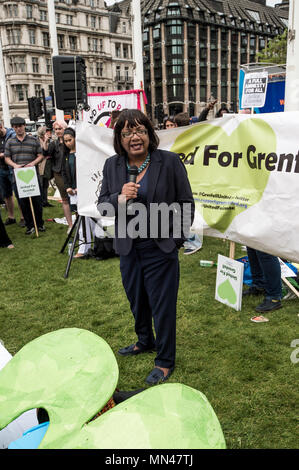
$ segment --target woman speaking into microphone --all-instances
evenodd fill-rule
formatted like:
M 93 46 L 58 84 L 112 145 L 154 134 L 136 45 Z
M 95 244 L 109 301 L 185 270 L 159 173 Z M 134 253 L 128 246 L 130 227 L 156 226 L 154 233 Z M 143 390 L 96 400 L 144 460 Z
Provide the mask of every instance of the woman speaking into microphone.
M 103 178 L 98 207 L 103 216 L 108 203 L 112 205 L 115 215 L 115 233 L 114 246 L 116 251 L 120 256 L 120 268 L 123 284 L 135 321 L 136 343 L 121 348 L 118 353 L 123 356 L 132 356 L 156 350 L 155 366 L 146 379 L 147 383 L 151 385 L 166 381 L 174 371 L 176 348 L 176 308 L 179 283 L 179 271 L 178 250 L 183 244 L 193 221 L 194 211 L 194 201 L 186 170 L 178 155 L 171 152 L 158 149 L 159 140 L 149 119 L 140 110 L 130 109 L 121 112 L 114 129 L 114 149 L 116 154 L 106 160 L 103 171 Z M 135 207 L 135 216 L 139 214 L 137 229 L 133 234 L 129 227 L 134 222 L 133 217 Z M 158 222 L 151 212 L 156 211 L 158 207 L 163 208 Z M 138 176 L 132 177 L 134 169 Z M 154 324 L 155 336 L 152 327 L 152 318 Z M 123 218 L 124 208 L 127 217 Z M 130 205 L 130 213 L 128 209 L 128 200 Z

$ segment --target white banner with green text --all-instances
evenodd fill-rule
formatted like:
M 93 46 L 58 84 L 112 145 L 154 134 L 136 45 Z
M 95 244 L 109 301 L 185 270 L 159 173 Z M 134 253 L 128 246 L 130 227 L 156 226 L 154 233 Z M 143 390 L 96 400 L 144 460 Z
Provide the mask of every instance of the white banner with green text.
M 295 262 L 299 262 L 299 246 L 298 242 L 299 224 L 299 159 L 298 132 L 299 112 L 276 113 L 251 115 L 228 114 L 221 118 L 184 127 L 158 131 L 160 142 L 160 148 L 178 153 L 186 166 L 196 205 L 196 215 L 193 228 L 207 235 L 223 238 L 267 252 Z M 95 217 L 100 217 L 96 207 L 105 159 L 115 153 L 113 147 L 113 130 L 80 121 L 77 125 L 77 150 L 78 206 L 80 214 Z

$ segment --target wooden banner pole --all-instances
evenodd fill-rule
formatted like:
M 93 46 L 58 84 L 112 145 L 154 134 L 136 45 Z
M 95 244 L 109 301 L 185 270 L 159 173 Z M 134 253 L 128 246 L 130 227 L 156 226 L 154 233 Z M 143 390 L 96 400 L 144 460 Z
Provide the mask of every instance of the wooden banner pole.
M 234 259 L 235 255 L 235 242 L 230 241 L 230 245 L 229 256 L 231 259 Z
M 35 215 L 33 206 L 32 202 L 32 198 L 30 197 L 29 196 L 30 205 L 32 213 L 34 223 L 35 231 L 37 237 L 39 236 L 38 229 L 36 223 Z

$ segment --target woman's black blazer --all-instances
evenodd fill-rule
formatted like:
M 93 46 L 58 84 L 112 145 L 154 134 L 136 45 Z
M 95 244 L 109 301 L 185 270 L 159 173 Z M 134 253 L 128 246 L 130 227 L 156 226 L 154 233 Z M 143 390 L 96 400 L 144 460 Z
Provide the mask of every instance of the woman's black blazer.
M 147 211 L 152 203 L 165 203 L 169 205 L 173 203 L 179 203 L 182 208 L 183 203 L 188 203 L 190 214 L 189 218 L 190 222 L 187 228 L 185 219 L 184 234 L 186 235 L 193 221 L 194 215 L 194 201 L 185 166 L 181 161 L 178 155 L 168 151 L 157 149 L 151 155 L 151 161 L 148 170 Z M 118 197 L 121 192 L 123 186 L 127 181 L 127 177 L 125 156 L 115 155 L 106 160 L 103 170 L 103 179 L 99 199 L 99 204 L 108 202 L 113 205 L 115 213 L 115 235 L 114 244 L 116 252 L 121 255 L 127 255 L 130 251 L 132 247 L 132 240 L 130 237 L 122 238 L 118 237 Z M 174 239 L 172 235 L 172 227 L 169 226 L 169 238 L 153 238 L 161 250 L 167 253 L 171 252 L 176 247 L 180 248 L 186 239 L 183 235 L 179 238 Z M 105 215 L 99 205 L 98 207 L 103 216 Z

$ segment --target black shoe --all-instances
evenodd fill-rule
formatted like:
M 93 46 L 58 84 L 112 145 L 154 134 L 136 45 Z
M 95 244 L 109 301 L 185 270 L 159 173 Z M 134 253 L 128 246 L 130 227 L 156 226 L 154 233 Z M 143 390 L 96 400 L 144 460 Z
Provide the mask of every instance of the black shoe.
M 254 286 L 250 286 L 249 289 L 245 290 L 242 295 L 245 296 L 250 296 L 250 295 L 254 296 L 263 295 L 265 292 L 266 291 L 262 288 L 258 288 Z
M 8 226 L 9 225 L 14 224 L 16 223 L 16 219 L 14 218 L 7 218 L 5 222 L 4 221 L 4 225 Z
M 174 370 L 174 367 L 170 368 L 166 376 L 164 376 L 164 372 L 160 369 L 161 368 L 155 367 L 150 373 L 146 379 L 145 381 L 150 385 L 155 385 L 161 382 L 165 382 L 170 376 Z
M 258 312 L 267 312 L 272 311 L 278 309 L 282 307 L 281 301 L 267 298 L 265 298 L 263 302 L 254 309 Z
M 154 348 L 146 349 L 133 349 L 135 348 L 135 344 L 132 344 L 128 346 L 120 349 L 117 353 L 123 356 L 136 355 L 143 353 L 149 352 L 153 352 L 154 350 Z
M 38 231 L 41 232 L 45 232 L 46 230 L 44 226 L 40 226 L 39 228 L 38 226 Z
M 26 224 L 24 219 L 20 219 L 19 226 L 23 228 L 24 227 L 26 227 Z
M 30 235 L 34 233 L 35 233 L 35 228 L 33 227 L 31 228 L 26 230 L 25 235 Z

